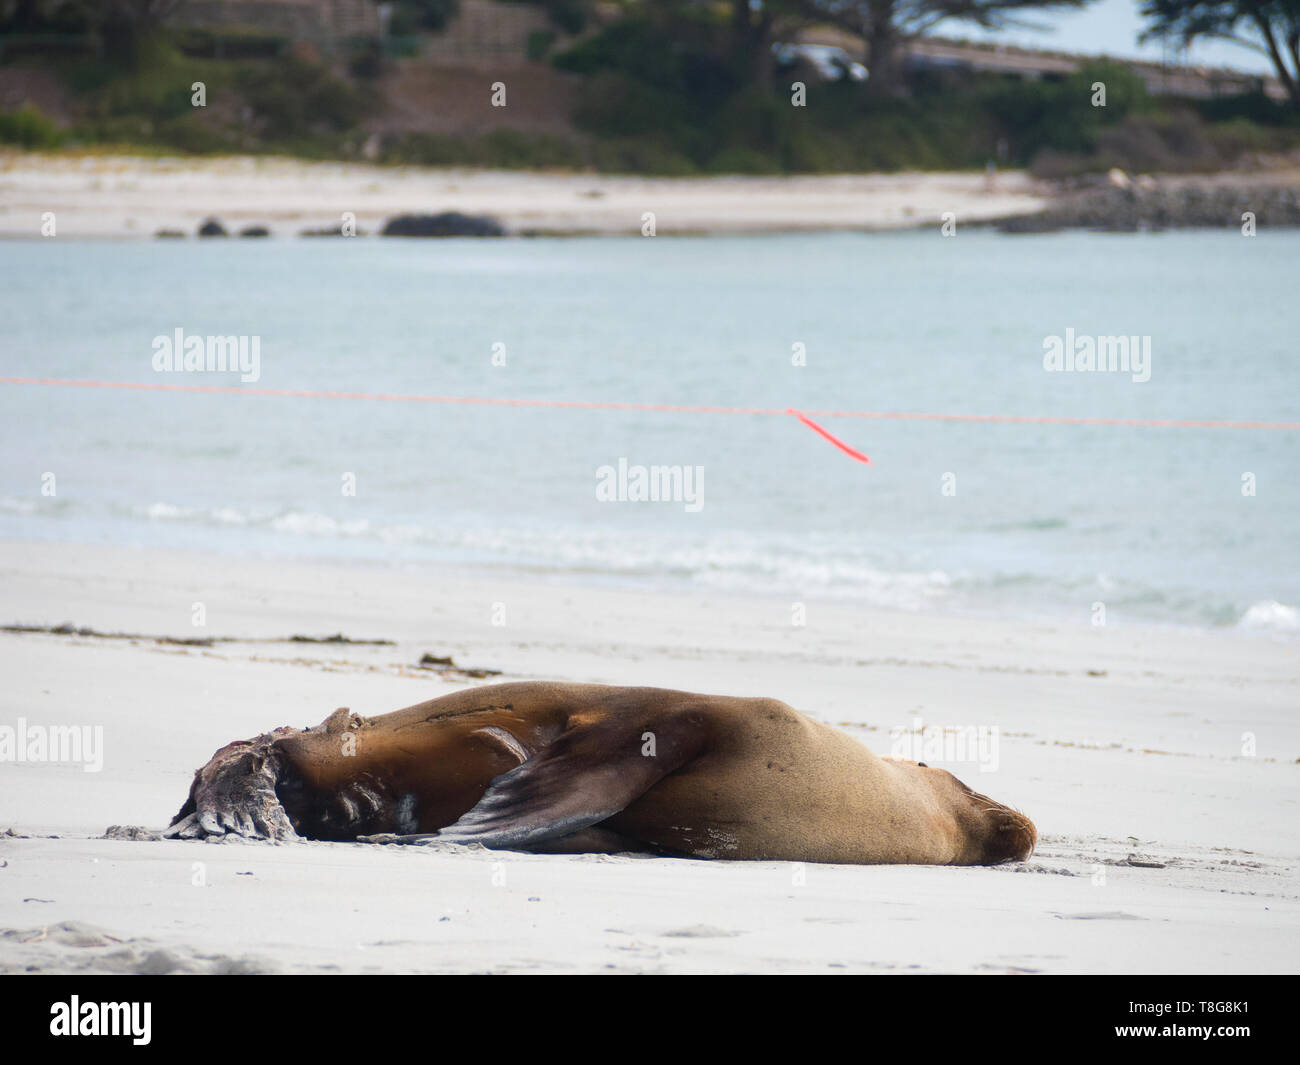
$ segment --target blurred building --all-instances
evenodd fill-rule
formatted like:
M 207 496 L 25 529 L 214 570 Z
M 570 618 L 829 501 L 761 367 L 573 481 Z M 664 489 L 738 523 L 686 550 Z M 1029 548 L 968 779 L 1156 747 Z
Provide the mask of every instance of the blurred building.
M 937 37 L 923 37 L 908 42 L 904 47 L 904 68 L 913 71 L 998 74 L 1022 80 L 1052 80 L 1065 78 L 1086 63 L 1103 58 L 1121 64 L 1140 77 L 1150 94 L 1205 99 L 1262 91 L 1274 100 L 1286 100 L 1286 92 L 1277 79 L 1237 70 L 1102 56 L 1089 56 L 995 44 L 970 42 Z M 812 29 L 799 34 L 799 43 L 839 46 L 854 55 L 862 55 L 866 47 L 860 38 L 837 30 Z

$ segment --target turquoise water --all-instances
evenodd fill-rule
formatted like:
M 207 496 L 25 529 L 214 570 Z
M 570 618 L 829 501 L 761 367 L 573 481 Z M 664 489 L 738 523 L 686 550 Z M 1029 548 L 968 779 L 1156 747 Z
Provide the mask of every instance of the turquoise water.
M 1110 620 L 1294 630 L 1300 595 L 1300 432 L 828 419 L 822 424 L 873 459 L 858 465 L 790 417 L 473 406 L 63 388 L 0 384 L 0 538 L 145 545 L 260 555 L 444 561 L 570 574 L 593 580 L 760 591 L 919 610 L 1084 618 L 1103 601 Z M 174 333 L 260 337 L 260 388 L 816 409 L 1300 422 L 1299 234 L 1048 235 L 1020 239 L 967 231 L 952 239 L 926 234 L 475 241 L 5 242 L 0 373 L 12 376 L 239 386 L 238 374 L 154 372 L 154 337 Z M 1151 380 L 1136 384 L 1129 373 L 1045 373 L 1044 338 L 1076 334 L 1151 337 Z M 703 467 L 703 505 L 599 501 L 597 469 L 627 463 Z M 41 495 L 43 473 L 55 474 L 55 496 Z M 792 345 L 804 344 L 807 365 L 792 366 Z M 1242 495 L 1242 475 L 1254 474 L 1256 495 Z

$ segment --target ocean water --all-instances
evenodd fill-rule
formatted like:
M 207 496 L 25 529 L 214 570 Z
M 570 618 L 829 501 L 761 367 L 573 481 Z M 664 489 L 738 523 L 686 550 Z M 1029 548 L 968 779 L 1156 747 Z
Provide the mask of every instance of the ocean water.
M 860 465 L 790 416 L 473 405 L 59 387 L 0 383 L 0 538 L 136 545 L 267 556 L 437 561 L 642 585 L 762 592 L 912 610 L 1088 620 L 1101 602 L 1109 622 L 1244 628 L 1295 635 L 1300 594 L 1300 431 L 822 418 L 821 424 L 873 460 Z M 1300 422 L 1300 234 L 1193 233 L 1016 237 L 922 234 L 471 241 L 92 242 L 60 239 L 0 244 L 0 372 L 3 376 L 299 390 L 756 408 Z M 154 370 L 155 337 L 183 334 L 258 337 L 261 376 Z M 1150 337 L 1150 380 L 1119 372 L 1047 372 L 1045 338 L 1071 335 Z M 600 469 L 620 465 L 690 469 L 693 502 L 600 499 Z

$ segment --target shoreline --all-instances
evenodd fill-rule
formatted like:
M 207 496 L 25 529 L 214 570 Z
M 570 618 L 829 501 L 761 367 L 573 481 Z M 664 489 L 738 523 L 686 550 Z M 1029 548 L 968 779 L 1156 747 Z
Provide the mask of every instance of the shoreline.
M 359 233 L 377 233 L 387 219 L 400 214 L 454 212 L 495 217 L 514 235 L 642 235 L 646 211 L 654 213 L 656 235 L 715 233 L 740 234 L 894 230 L 941 224 L 943 212 L 954 212 L 963 223 L 1036 212 L 1047 204 L 1046 187 L 1021 171 L 1000 171 L 989 190 L 984 172 L 667 178 L 577 173 L 482 171 L 299 161 L 282 157 L 214 157 L 64 156 L 0 151 L 0 237 L 41 237 L 42 214 L 53 211 L 59 236 L 152 238 L 159 229 L 175 229 L 191 236 L 205 219 L 216 216 L 233 232 L 250 225 L 268 226 L 275 238 L 339 224 L 342 212 L 352 212 Z
M 1077 612 L 1068 612 L 1062 604 L 993 604 L 943 603 L 933 600 L 920 607 L 831 594 L 823 588 L 766 588 L 703 584 L 684 577 L 662 578 L 584 568 L 566 569 L 544 563 L 402 557 L 382 558 L 369 554 L 338 552 L 305 554 L 217 544 L 190 549 L 89 540 L 77 537 L 32 539 L 0 536 L 0 553 L 36 548 L 122 552 L 125 557 L 140 559 L 145 555 L 192 560 L 215 556 L 230 564 L 313 566 L 325 573 L 339 567 L 354 574 L 414 573 L 493 584 L 518 583 L 539 588 L 573 588 L 596 593 L 717 598 L 787 607 L 797 601 L 839 611 L 855 611 L 903 619 L 1056 627 L 1089 631 L 1094 627 Z M 1106 627 L 1119 632 L 1151 633 L 1300 645 L 1300 630 L 1282 623 L 1248 622 L 1251 613 L 1274 607 L 1290 616 L 1296 607 L 1274 600 L 1261 600 L 1248 606 L 1232 624 L 1217 625 L 1112 612 Z M 84 624 L 79 618 L 21 618 L 0 616 L 0 626 Z
M 1239 228 L 1246 209 L 1262 229 L 1300 227 L 1300 169 L 1290 165 L 1252 171 L 1130 176 L 1120 171 L 1062 182 L 1036 178 L 1024 170 L 867 173 L 772 176 L 724 175 L 679 178 L 578 172 L 481 170 L 311 161 L 278 156 L 195 157 L 41 153 L 0 149 L 0 239 L 44 239 L 45 218 L 53 213 L 57 237 L 118 239 L 191 238 L 207 220 L 217 219 L 233 238 L 249 227 L 270 230 L 247 238 L 330 237 L 347 212 L 358 236 L 375 236 L 394 216 L 453 213 L 500 222 L 509 237 L 645 236 L 650 213 L 655 236 L 760 235 L 902 232 L 954 224 L 1018 235 L 1065 231 L 1150 232 L 1186 228 Z

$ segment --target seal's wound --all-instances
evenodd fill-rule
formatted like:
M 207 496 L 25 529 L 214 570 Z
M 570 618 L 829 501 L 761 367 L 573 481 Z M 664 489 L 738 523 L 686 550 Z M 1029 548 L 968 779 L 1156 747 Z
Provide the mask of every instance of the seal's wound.
M 554 853 L 638 850 L 687 857 L 855 863 L 988 864 L 1027 858 L 1036 844 L 1036 829 L 1027 817 L 970 789 L 946 771 L 909 761 L 879 758 L 857 741 L 775 700 L 702 695 L 662 689 L 528 682 L 469 689 L 373 719 L 338 711 L 312 729 L 283 728 L 224 746 L 196 775 L 188 799 L 165 834 L 183 839 L 236 834 L 250 838 L 454 842 Z M 352 742 L 338 742 L 345 728 Z

